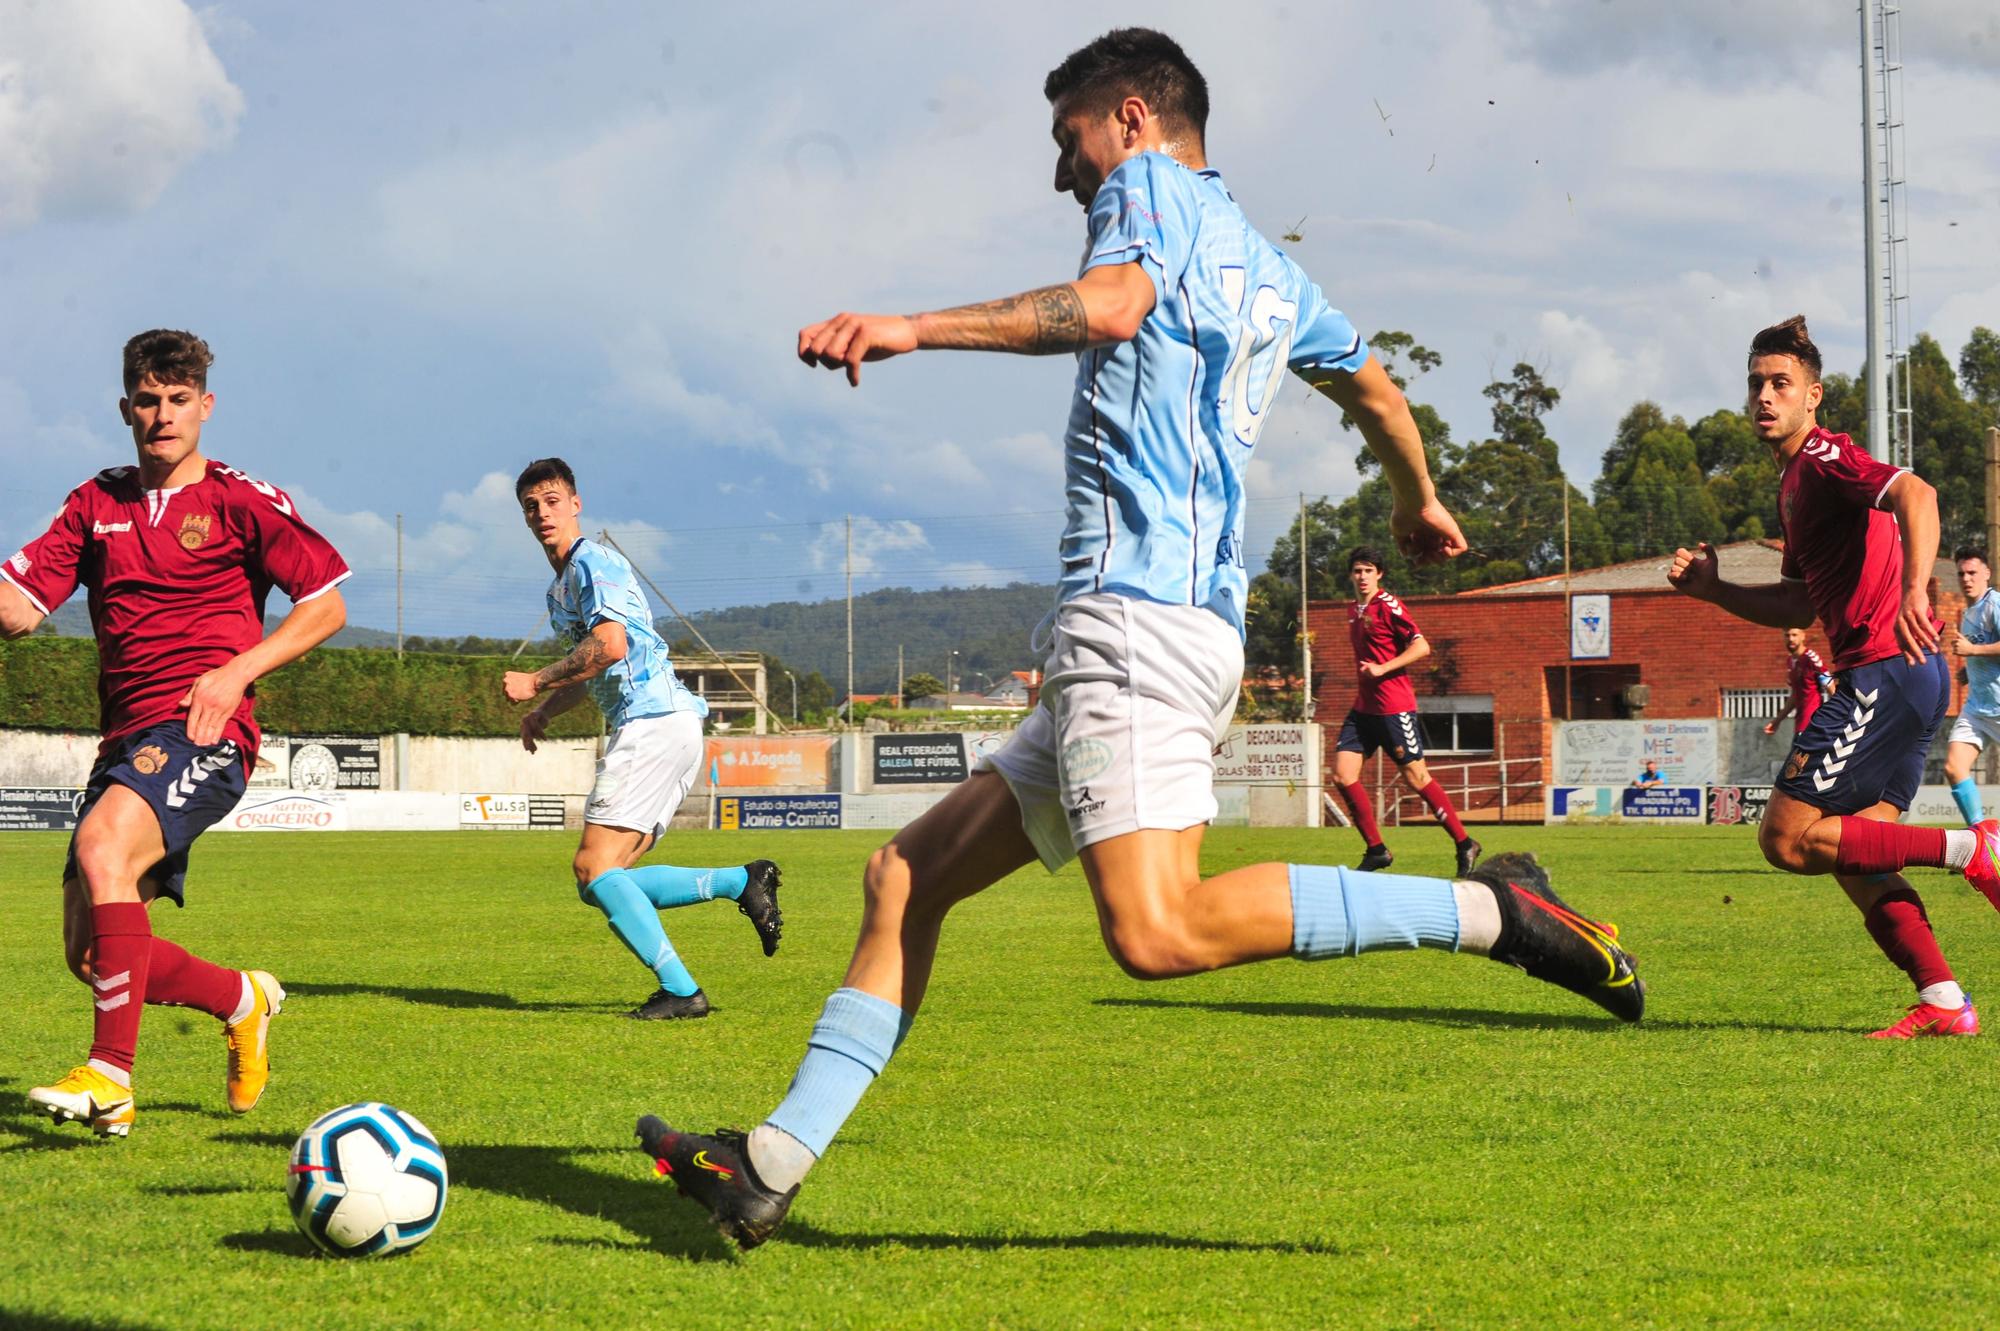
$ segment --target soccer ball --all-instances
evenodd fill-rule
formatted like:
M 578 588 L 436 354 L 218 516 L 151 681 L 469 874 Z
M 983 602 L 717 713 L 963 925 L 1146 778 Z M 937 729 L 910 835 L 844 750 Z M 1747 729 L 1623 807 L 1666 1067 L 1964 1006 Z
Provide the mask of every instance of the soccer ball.
M 309 1125 L 292 1150 L 286 1190 L 291 1211 L 301 1230 L 322 1250 L 336 1256 L 379 1256 L 415 1247 L 432 1232 L 444 1209 L 447 1191 L 446 1164 L 439 1144 L 425 1126 L 407 1113 L 375 1101 L 336 1108 Z

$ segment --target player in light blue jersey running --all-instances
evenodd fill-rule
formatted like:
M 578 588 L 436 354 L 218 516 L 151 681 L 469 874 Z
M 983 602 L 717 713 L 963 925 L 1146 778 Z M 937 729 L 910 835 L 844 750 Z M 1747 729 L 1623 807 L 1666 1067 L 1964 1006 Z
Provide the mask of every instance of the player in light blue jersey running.
M 1966 607 L 1948 647 L 1963 658 L 1967 687 L 1963 705 L 1949 736 L 1945 771 L 1955 802 L 1970 827 L 1984 819 L 1979 789 L 1971 774 L 1973 764 L 1987 740 L 2000 740 L 2000 592 L 1993 589 L 1988 553 L 1983 546 L 1962 546 L 1953 554 Z
M 1579 993 L 1629 1021 L 1640 1018 L 1644 991 L 1612 931 L 1563 907 L 1531 856 L 1499 855 L 1457 882 L 1271 862 L 1200 878 L 1201 835 L 1215 814 L 1212 750 L 1233 713 L 1242 674 L 1244 477 L 1252 450 L 1289 369 L 1305 377 L 1353 418 L 1394 492 L 1392 534 L 1419 560 L 1463 553 L 1464 537 L 1434 494 L 1408 404 L 1351 326 L 1301 270 L 1253 228 L 1203 153 L 1208 91 L 1200 73 L 1171 39 L 1147 29 L 1121 29 L 1074 53 L 1046 79 L 1058 152 L 1054 184 L 1088 209 L 1088 245 L 1077 280 L 978 305 L 911 317 L 842 314 L 799 333 L 800 358 L 858 379 L 862 363 L 930 347 L 1076 355 L 1078 367 L 1064 448 L 1068 519 L 1041 706 L 981 769 L 870 859 L 861 936 L 842 987 L 828 999 L 785 1101 L 750 1135 L 681 1133 L 650 1115 L 638 1124 L 642 1147 L 745 1248 L 764 1240 L 782 1220 L 800 1183 L 908 1030 L 929 981 L 943 919 L 952 906 L 1038 858 L 1051 869 L 1080 857 L 1110 953 L 1131 976 L 1157 980 L 1283 956 L 1316 959 L 1423 946 L 1487 955 Z
M 719 898 L 734 900 L 756 929 L 767 957 L 778 947 L 782 922 L 777 900 L 779 869 L 768 859 L 728 868 L 690 869 L 667 865 L 635 866 L 661 835 L 700 771 L 706 703 L 679 683 L 629 562 L 619 553 L 581 536 L 580 503 L 573 472 L 559 457 L 529 463 L 515 487 L 525 520 L 558 575 L 546 595 L 550 623 L 572 652 L 539 672 L 506 672 L 505 694 L 514 703 L 550 695 L 521 719 L 523 746 L 533 754 L 552 720 L 589 696 L 596 700 L 610 733 L 585 810 L 585 828 L 572 864 L 579 898 L 603 911 L 613 932 L 656 977 L 659 988 L 629 1016 L 645 1019 L 700 1018 L 711 1008 L 661 928 L 658 910 Z

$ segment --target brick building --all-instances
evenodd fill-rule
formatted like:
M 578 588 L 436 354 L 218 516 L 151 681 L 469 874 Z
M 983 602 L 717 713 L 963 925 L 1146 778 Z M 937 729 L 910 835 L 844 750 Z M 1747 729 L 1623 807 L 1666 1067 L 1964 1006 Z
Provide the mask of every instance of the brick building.
M 1540 820 L 1556 720 L 1617 718 L 1770 718 L 1786 705 L 1786 659 L 1781 630 L 1754 625 L 1677 592 L 1665 580 L 1670 558 L 1657 557 L 1557 576 L 1445 596 L 1402 598 L 1433 650 L 1409 672 L 1418 698 L 1430 768 L 1470 819 Z M 1355 670 L 1347 633 L 1347 600 L 1312 603 L 1307 618 L 1314 642 L 1314 718 L 1328 729 L 1326 781 L 1330 783 L 1335 734 L 1355 698 Z M 1568 595 L 1606 594 L 1610 605 L 1608 658 L 1572 661 Z M 1778 581 L 1782 554 L 1776 542 L 1730 544 L 1718 550 L 1725 579 L 1752 584 Z M 1427 818 L 1420 801 L 1406 795 L 1400 808 L 1393 766 L 1377 757 L 1363 776 L 1388 818 L 1398 821 Z M 1931 597 L 1944 624 L 1955 625 L 1963 607 L 1952 563 L 1940 559 Z M 1825 636 L 1815 624 L 1808 643 L 1830 659 Z M 1955 682 L 1952 710 L 1955 714 L 1964 685 Z

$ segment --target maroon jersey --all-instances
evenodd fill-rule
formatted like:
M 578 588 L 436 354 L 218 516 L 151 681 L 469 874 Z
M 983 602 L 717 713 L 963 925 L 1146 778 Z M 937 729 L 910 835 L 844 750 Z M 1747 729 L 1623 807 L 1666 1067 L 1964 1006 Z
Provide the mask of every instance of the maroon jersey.
M 1780 518 L 1785 544 L 1781 574 L 1788 581 L 1804 581 L 1810 601 L 1828 636 L 1836 670 L 1845 670 L 1901 653 L 1894 629 L 1902 600 L 1903 548 L 1896 520 L 1884 509 L 1887 488 L 1902 471 L 1870 456 L 1846 437 L 1816 427 L 1785 469 L 1780 486 Z
M 1350 638 L 1357 662 L 1385 662 L 1402 653 L 1422 634 L 1398 599 L 1380 589 L 1365 605 L 1351 603 L 1349 609 Z M 1416 710 L 1415 693 L 1404 669 L 1399 669 L 1374 679 L 1357 671 L 1358 691 L 1353 710 L 1366 714 L 1387 715 Z
M 261 642 L 265 599 L 275 585 L 296 603 L 324 593 L 348 576 L 349 568 L 334 547 L 302 520 L 284 492 L 211 459 L 201 480 L 179 488 L 146 491 L 134 466 L 107 469 L 72 492 L 48 531 L 0 565 L 0 575 L 15 586 L 46 616 L 83 584 L 100 656 L 99 690 L 105 750 L 117 738 L 184 714 L 179 703 L 195 679 Z M 258 744 L 253 686 L 224 730 L 252 761 Z
M 1796 712 L 1796 730 L 1804 730 L 1814 712 L 1823 700 L 1819 679 L 1827 672 L 1822 660 L 1814 649 L 1807 647 L 1797 656 L 1789 658 L 1788 679 L 1791 691 L 1791 702 Z

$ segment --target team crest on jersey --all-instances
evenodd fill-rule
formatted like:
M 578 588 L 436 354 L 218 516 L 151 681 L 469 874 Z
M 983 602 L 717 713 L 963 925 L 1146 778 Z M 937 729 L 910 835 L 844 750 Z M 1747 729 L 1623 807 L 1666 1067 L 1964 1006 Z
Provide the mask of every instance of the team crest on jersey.
M 1803 749 L 1795 749 L 1790 756 L 1784 770 L 1784 779 L 1789 780 L 1797 779 L 1803 772 L 1809 761 L 1809 755 Z
M 132 757 L 131 764 L 140 775 L 150 776 L 161 770 L 168 761 L 168 756 L 162 748 L 154 745 L 147 745 L 138 750 Z
M 212 516 L 205 514 L 189 514 L 184 516 L 178 536 L 180 544 L 186 549 L 192 551 L 201 547 L 209 537 L 212 525 Z

